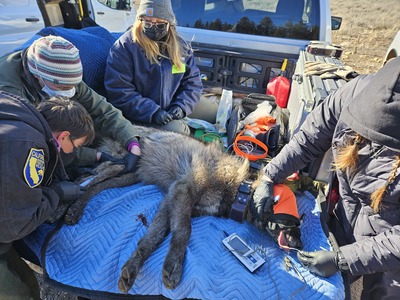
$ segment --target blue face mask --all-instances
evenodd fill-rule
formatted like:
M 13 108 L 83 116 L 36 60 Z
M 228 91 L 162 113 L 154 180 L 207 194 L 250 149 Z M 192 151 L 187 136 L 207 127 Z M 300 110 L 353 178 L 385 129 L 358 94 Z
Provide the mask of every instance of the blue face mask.
M 74 96 L 76 91 L 74 87 L 69 90 L 56 90 L 50 89 L 46 84 L 42 89 L 42 91 L 46 93 L 48 96 L 53 97 L 58 97 L 71 98 Z

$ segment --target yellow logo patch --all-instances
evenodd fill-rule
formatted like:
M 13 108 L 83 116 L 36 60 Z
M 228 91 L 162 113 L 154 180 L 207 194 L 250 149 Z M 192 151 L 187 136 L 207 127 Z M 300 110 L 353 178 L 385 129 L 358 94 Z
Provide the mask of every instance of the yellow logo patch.
M 172 66 L 172 74 L 177 74 L 184 73 L 186 70 L 186 65 L 184 64 L 183 63 L 182 68 L 178 69 L 179 68 L 175 65 Z
M 30 152 L 27 158 L 23 171 L 25 180 L 29 187 L 33 188 L 37 186 L 42 182 L 44 175 L 45 170 L 44 149 L 39 149 L 31 148 Z

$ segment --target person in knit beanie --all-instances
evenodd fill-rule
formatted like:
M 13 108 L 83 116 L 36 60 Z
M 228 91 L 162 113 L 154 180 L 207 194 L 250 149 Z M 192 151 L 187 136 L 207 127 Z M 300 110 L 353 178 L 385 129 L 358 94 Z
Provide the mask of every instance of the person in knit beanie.
M 72 44 L 70 42 L 59 36 L 48 36 L 37 39 L 29 48 L 27 54 L 27 60 L 29 71 L 44 81 L 44 85 L 46 82 L 72 89 L 82 81 L 83 71 L 78 49 Z
M 311 161 L 324 155 L 327 150 L 332 149 L 334 174 L 337 179 L 337 190 L 339 197 L 328 224 L 339 245 L 332 250 L 308 249 L 297 253 L 299 261 L 313 273 L 326 278 L 341 270 L 346 286 L 362 276 L 363 288 L 360 299 L 397 299 L 400 294 L 400 135 L 400 56 L 386 63 L 376 74 L 361 75 L 353 79 L 331 94 L 309 114 L 299 130 L 277 156 L 273 158 L 265 168 L 263 177 L 254 194 L 252 206 L 254 210 L 261 213 L 269 211 L 276 203 L 270 201 L 271 196 L 270 187 L 283 182 L 290 174 L 303 168 Z M 345 295 L 350 296 L 348 288 Z
M 187 116 L 205 120 L 215 124 L 217 104 L 206 99 L 201 98 L 202 86 L 199 69 L 195 64 L 193 52 L 189 44 L 179 37 L 176 28 L 177 21 L 170 0 L 141 0 L 137 12 L 137 18 L 132 28 L 120 37 L 111 49 L 107 62 L 104 82 L 109 101 L 123 112 L 124 116 L 135 124 L 154 127 L 189 135 L 191 130 L 183 119 Z

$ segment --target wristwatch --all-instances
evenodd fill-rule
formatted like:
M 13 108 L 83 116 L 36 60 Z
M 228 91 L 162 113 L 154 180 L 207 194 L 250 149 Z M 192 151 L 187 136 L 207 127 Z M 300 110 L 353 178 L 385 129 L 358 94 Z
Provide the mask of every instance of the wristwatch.
M 342 252 L 339 250 L 337 253 L 337 260 L 338 266 L 341 271 L 345 271 L 349 270 L 349 267 L 347 261 L 344 257 Z

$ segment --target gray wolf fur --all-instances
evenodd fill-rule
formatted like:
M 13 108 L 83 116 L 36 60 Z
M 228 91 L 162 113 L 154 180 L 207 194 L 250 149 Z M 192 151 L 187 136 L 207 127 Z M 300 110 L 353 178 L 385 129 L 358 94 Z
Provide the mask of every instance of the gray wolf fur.
M 187 136 L 171 132 L 154 130 L 140 140 L 142 154 L 134 174 L 122 174 L 123 166 L 107 163 L 99 166 L 99 173 L 91 183 L 89 188 L 83 197 L 71 205 L 65 216 L 66 223 L 75 224 L 80 218 L 86 204 L 93 195 L 106 188 L 129 185 L 140 182 L 157 185 L 165 195 L 156 215 L 145 234 L 138 243 L 136 250 L 124 265 L 118 283 L 119 291 L 126 293 L 130 290 L 141 268 L 150 255 L 154 252 L 171 231 L 172 236 L 170 247 L 164 262 L 162 273 L 162 279 L 165 286 L 171 290 L 178 285 L 182 274 L 183 262 L 186 249 L 191 233 L 191 217 L 210 215 L 220 217 L 228 217 L 238 189 L 242 181 L 249 177 L 249 161 L 240 157 L 231 155 L 222 151 L 219 145 L 212 143 L 206 144 Z M 251 222 L 251 212 L 247 212 L 247 219 Z
M 221 150 L 218 145 L 212 143 L 206 145 L 192 138 L 169 132 L 162 132 L 149 135 L 144 139 L 142 156 L 136 173 L 139 180 L 147 184 L 155 184 L 164 192 L 165 196 L 154 219 L 144 237 L 140 240 L 134 253 L 124 266 L 118 284 L 120 291 L 127 293 L 132 286 L 140 269 L 149 256 L 155 251 L 170 231 L 172 235 L 170 247 L 164 262 L 162 273 L 162 279 L 165 286 L 170 289 L 175 288 L 180 281 L 186 248 L 191 234 L 191 217 L 210 215 L 221 217 L 229 217 L 229 213 L 240 183 L 248 176 L 249 162 L 241 158 L 225 154 Z

